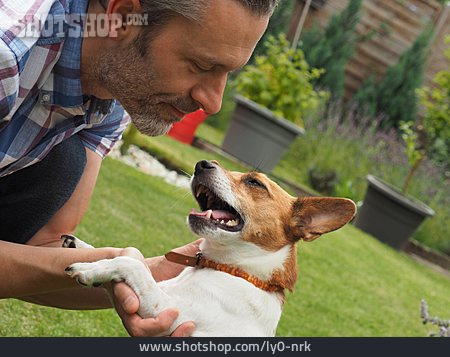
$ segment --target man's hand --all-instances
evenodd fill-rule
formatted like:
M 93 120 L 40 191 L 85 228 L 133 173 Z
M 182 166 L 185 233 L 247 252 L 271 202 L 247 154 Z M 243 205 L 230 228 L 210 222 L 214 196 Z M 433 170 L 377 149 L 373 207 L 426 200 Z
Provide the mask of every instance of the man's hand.
M 186 267 L 183 265 L 171 262 L 170 262 L 163 256 L 146 259 L 146 263 L 150 269 L 155 280 L 160 281 L 167 280 L 175 277 L 179 275 Z M 190 256 L 195 256 L 196 253 L 200 251 L 200 244 L 204 239 L 198 239 L 198 240 L 178 248 L 174 249 L 173 251 L 178 253 Z
M 140 337 L 147 337 L 160 335 L 169 329 L 178 316 L 178 311 L 171 309 L 166 310 L 160 313 L 157 317 L 153 318 L 142 319 L 137 313 L 139 306 L 139 300 L 133 291 L 124 283 L 118 283 L 113 285 L 114 304 L 117 312 L 121 318 L 125 328 L 131 336 Z M 145 262 L 151 271 L 156 281 L 166 280 L 175 277 L 180 274 L 185 267 L 181 265 L 169 262 L 163 257 L 150 258 L 145 260 L 141 253 L 137 249 L 131 248 L 126 248 L 123 254 Z M 195 329 L 195 324 L 192 322 L 186 322 L 177 327 L 171 336 L 176 337 L 187 337 L 191 335 Z M 195 255 L 199 250 L 199 245 L 202 240 L 199 240 L 174 250 L 177 252 L 188 255 Z
M 178 311 L 174 309 L 169 309 L 162 312 L 156 317 L 143 319 L 137 313 L 139 306 L 139 300 L 131 289 L 124 283 L 113 284 L 114 297 L 114 304 L 117 312 L 121 318 L 124 325 L 130 336 L 137 337 L 144 337 L 159 336 L 169 329 L 178 316 Z M 195 324 L 192 322 L 186 322 L 177 327 L 171 336 L 176 337 L 189 337 L 195 329 Z

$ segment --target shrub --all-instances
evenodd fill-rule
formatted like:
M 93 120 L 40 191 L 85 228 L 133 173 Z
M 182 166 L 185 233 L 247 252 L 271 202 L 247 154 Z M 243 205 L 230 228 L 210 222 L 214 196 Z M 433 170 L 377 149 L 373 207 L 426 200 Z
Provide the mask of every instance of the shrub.
M 406 144 L 406 152 L 410 166 L 410 170 L 403 185 L 403 193 L 407 191 L 413 176 L 425 158 L 432 152 L 433 148 L 442 147 L 439 143 L 444 143 L 445 154 L 449 154 L 450 132 L 450 70 L 443 70 L 436 75 L 433 81 L 436 86 L 432 89 L 424 87 L 416 91 L 424 108 L 424 114 L 415 126 L 413 121 L 404 122 L 400 122 L 400 128 L 402 133 L 402 137 Z M 447 49 L 447 56 L 450 60 L 450 49 Z M 445 155 L 444 161 L 448 161 L 448 155 Z
M 423 30 L 413 43 L 410 48 L 403 53 L 396 64 L 388 68 L 385 74 L 379 83 L 375 85 L 373 77 L 369 77 L 356 94 L 354 98 L 362 110 L 366 111 L 370 115 L 385 114 L 387 119 L 382 122 L 382 127 L 386 129 L 392 127 L 398 128 L 401 122 L 406 122 L 414 119 L 417 115 L 417 100 L 416 91 L 422 84 L 424 73 L 424 68 L 427 56 L 429 43 L 433 33 L 433 27 L 429 26 Z
M 277 38 L 270 36 L 266 43 L 266 55 L 256 57 L 254 64 L 246 66 L 239 74 L 234 83 L 237 92 L 272 111 L 276 115 L 291 121 L 302 127 L 304 118 L 316 112 L 320 106 L 328 97 L 328 93 L 324 91 L 315 91 L 311 82 L 320 76 L 322 71 L 309 66 L 305 60 L 303 52 L 299 49 L 294 50 L 290 48 L 289 43 L 283 34 Z
M 341 97 L 344 89 L 345 81 L 345 67 L 350 57 L 353 53 L 355 44 L 358 38 L 355 32 L 356 25 L 359 21 L 359 17 L 362 0 L 351 0 L 345 9 L 339 14 L 333 15 L 323 33 L 316 27 L 308 31 L 303 34 L 301 47 L 304 52 L 307 62 L 313 67 L 325 69 L 325 73 L 320 77 L 314 80 L 315 86 L 329 90 L 333 98 L 337 99 Z
M 437 73 L 433 80 L 433 88 L 423 87 L 417 91 L 420 99 L 420 102 L 424 109 L 424 115 L 422 120 L 422 124 L 427 134 L 428 148 L 429 155 L 434 161 L 440 165 L 446 165 L 445 169 L 449 171 L 450 143 L 450 69 L 448 68 Z M 450 62 L 450 47 L 446 49 L 445 54 Z M 446 35 L 445 43 L 450 44 L 450 35 Z

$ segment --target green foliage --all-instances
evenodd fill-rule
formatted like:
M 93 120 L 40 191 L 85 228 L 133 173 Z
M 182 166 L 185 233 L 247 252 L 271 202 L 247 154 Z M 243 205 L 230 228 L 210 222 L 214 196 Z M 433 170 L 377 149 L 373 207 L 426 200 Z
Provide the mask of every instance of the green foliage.
M 424 29 L 407 51 L 403 53 L 399 59 L 398 63 L 388 69 L 379 86 L 378 93 L 378 110 L 384 112 L 388 117 L 389 126 L 397 127 L 401 121 L 408 121 L 417 116 L 417 108 L 416 89 L 420 87 L 423 81 L 425 63 L 427 58 L 429 43 L 433 33 L 433 29 L 431 26 Z
M 353 97 L 354 104 L 355 102 L 358 110 L 365 115 L 372 117 L 376 115 L 377 111 L 377 90 L 378 90 L 376 81 L 373 75 L 367 78 L 359 89 Z
M 309 184 L 309 170 L 315 167 L 337 171 L 337 182 L 334 188 L 336 196 L 350 197 L 357 202 L 363 200 L 367 185 L 366 176 L 372 174 L 377 176 L 388 182 L 401 186 L 408 174 L 410 167 L 404 148 L 395 131 L 381 132 L 378 129 L 381 118 L 365 117 L 355 117 L 355 114 L 342 115 L 343 108 L 333 108 L 315 121 L 310 120 L 306 122 L 305 134 L 297 139 L 283 158 L 273 171 L 274 175 L 282 177 L 291 181 Z M 450 231 L 450 181 L 442 168 L 438 167 L 425 158 L 417 170 L 409 188 L 409 194 L 419 199 L 431 207 L 437 213 L 434 217 L 425 221 L 415 233 L 413 238 L 434 249 L 450 254 L 450 241 L 447 236 Z
M 400 122 L 400 128 L 401 136 L 405 144 L 405 152 L 408 158 L 409 165 L 412 167 L 416 165 L 423 157 L 425 155 L 424 148 L 418 145 L 418 140 L 419 136 L 417 131 L 414 128 L 414 122 L 410 121 L 408 122 Z
M 422 125 L 415 126 L 413 121 L 407 122 L 400 122 L 400 128 L 401 136 L 406 145 L 405 150 L 410 168 L 403 185 L 403 189 L 402 190 L 403 194 L 406 194 L 409 188 L 411 181 L 417 170 L 420 164 L 422 163 L 426 156 L 427 151 L 426 146 L 426 133 Z
M 424 108 L 424 114 L 416 126 L 413 121 L 404 122 L 400 122 L 400 129 L 402 138 L 406 144 L 405 151 L 408 157 L 410 169 L 403 188 L 403 192 L 407 192 L 410 182 L 418 167 L 427 155 L 436 147 L 441 147 L 440 143 L 444 142 L 445 152 L 442 158 L 448 164 L 450 137 L 450 70 L 443 70 L 436 75 L 433 81 L 436 86 L 432 89 L 425 87 L 421 88 L 416 91 Z M 446 49 L 446 55 L 450 60 L 450 49 Z M 448 36 L 446 41 L 450 42 L 450 36 Z
M 276 115 L 291 121 L 302 127 L 304 118 L 315 113 L 328 96 L 327 92 L 323 91 L 316 92 L 310 82 L 319 77 L 322 71 L 309 66 L 305 60 L 303 52 L 299 49 L 295 50 L 291 49 L 285 36 L 281 35 L 277 38 L 270 36 L 266 43 L 266 55 L 256 57 L 253 65 L 246 66 L 243 71 L 239 73 L 234 83 L 237 92 L 272 111 Z
M 301 47 L 305 54 L 305 58 L 310 65 L 316 68 L 321 68 L 325 69 L 325 74 L 315 80 L 314 85 L 320 88 L 330 90 L 332 97 L 337 99 L 341 97 L 344 89 L 345 81 L 345 67 L 350 57 L 353 53 L 355 44 L 358 39 L 355 30 L 356 25 L 359 21 L 359 17 L 362 0 L 351 0 L 345 9 L 339 14 L 333 15 L 323 34 L 317 26 L 303 34 Z
M 402 54 L 396 64 L 388 68 L 380 83 L 376 84 L 373 77 L 369 77 L 356 94 L 354 98 L 360 107 L 369 115 L 382 114 L 386 115 L 386 120 L 381 124 L 384 129 L 392 127 L 398 128 L 401 122 L 407 122 L 417 117 L 417 101 L 416 90 L 422 85 L 424 74 L 424 68 L 427 58 L 429 43 L 434 31 L 433 26 L 427 26 L 416 39 L 409 49 Z
M 425 112 L 422 121 L 423 127 L 427 134 L 429 156 L 439 163 L 446 166 L 448 171 L 450 165 L 449 161 L 450 153 L 450 67 L 437 73 L 433 80 L 434 85 L 432 88 L 424 87 L 416 91 Z M 450 47 L 446 49 L 445 54 L 450 62 Z M 445 43 L 450 44 L 450 35 L 446 35 Z
M 357 194 L 353 180 L 349 179 L 348 179 L 344 177 L 336 184 L 335 189 L 335 196 L 340 197 L 349 198 L 356 197 Z

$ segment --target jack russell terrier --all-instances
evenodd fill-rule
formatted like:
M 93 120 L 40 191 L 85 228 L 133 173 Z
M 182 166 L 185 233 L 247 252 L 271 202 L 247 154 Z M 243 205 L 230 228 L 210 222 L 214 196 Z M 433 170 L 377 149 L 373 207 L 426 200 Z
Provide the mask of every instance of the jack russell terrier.
M 215 161 L 203 161 L 197 162 L 191 184 L 192 192 L 199 204 L 201 212 L 191 211 L 188 217 L 188 224 L 194 233 L 205 239 L 200 246 L 201 252 L 195 257 L 184 256 L 173 252 L 166 254 L 167 259 L 189 266 L 176 278 L 156 283 L 149 270 L 142 262 L 129 257 L 120 257 L 102 260 L 92 263 L 76 263 L 66 269 L 67 273 L 81 284 L 87 286 L 97 286 L 108 281 L 124 281 L 135 291 L 140 301 L 139 315 L 143 317 L 154 317 L 167 308 L 177 308 L 180 312 L 178 319 L 174 322 L 167 334 L 171 333 L 180 323 L 193 320 L 197 326 L 193 336 L 274 336 L 281 315 L 286 289 L 292 291 L 297 279 L 297 260 L 296 243 L 300 240 L 311 241 L 323 234 L 340 228 L 354 217 L 357 206 L 349 199 L 336 198 L 292 197 L 263 174 L 255 172 L 243 173 L 227 171 Z M 82 241 L 77 240 L 75 246 L 83 245 Z

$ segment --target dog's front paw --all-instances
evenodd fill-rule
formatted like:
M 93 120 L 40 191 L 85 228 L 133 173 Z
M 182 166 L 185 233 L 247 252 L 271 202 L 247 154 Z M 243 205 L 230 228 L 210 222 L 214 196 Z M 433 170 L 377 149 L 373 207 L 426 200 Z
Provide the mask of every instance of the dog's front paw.
M 72 235 L 66 234 L 65 234 L 60 237 L 62 241 L 62 247 L 65 248 L 94 248 L 94 247 L 90 245 L 76 237 Z
M 62 243 L 62 247 L 65 248 L 77 248 L 76 243 L 77 242 L 75 242 L 77 238 L 75 236 L 66 234 L 61 236 Z
M 76 263 L 71 265 L 65 269 L 66 273 L 71 277 L 75 279 L 80 285 L 88 287 L 97 287 L 102 285 L 103 283 L 115 280 L 115 281 L 119 280 L 117 276 L 112 275 L 110 270 L 105 267 L 102 261 L 92 263 Z

